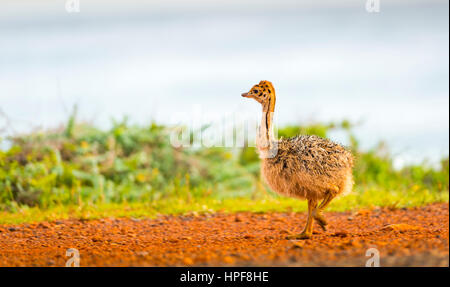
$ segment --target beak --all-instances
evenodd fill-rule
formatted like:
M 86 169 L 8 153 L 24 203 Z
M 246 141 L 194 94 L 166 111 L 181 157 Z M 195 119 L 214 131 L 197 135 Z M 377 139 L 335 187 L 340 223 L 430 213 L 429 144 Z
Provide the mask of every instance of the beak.
M 249 97 L 248 94 L 249 93 L 242 93 L 241 96 L 244 97 Z

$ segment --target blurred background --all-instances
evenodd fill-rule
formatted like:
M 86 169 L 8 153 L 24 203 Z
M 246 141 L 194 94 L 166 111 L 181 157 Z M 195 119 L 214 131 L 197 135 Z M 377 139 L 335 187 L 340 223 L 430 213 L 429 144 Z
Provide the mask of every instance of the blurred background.
M 176 125 L 190 126 L 199 118 L 229 128 L 233 114 L 252 121 L 261 117 L 261 107 L 253 101 L 242 99 L 241 94 L 263 79 L 274 83 L 277 94 L 276 120 L 280 138 L 307 133 L 329 138 L 347 145 L 355 156 L 354 178 L 355 184 L 352 194 L 334 201 L 329 210 L 339 211 L 381 207 L 393 209 L 449 201 L 449 12 L 448 1 L 418 0 L 414 1 L 380 0 L 380 11 L 368 13 L 365 0 L 317 1 L 259 1 L 253 0 L 205 1 L 121 1 L 79 0 L 79 12 L 75 12 L 74 0 L 0 0 L 0 224 L 65 218 L 138 217 L 195 212 L 236 211 L 305 211 L 306 202 L 277 195 L 266 186 L 260 176 L 260 161 L 254 148 L 250 146 L 232 148 L 174 147 L 169 139 Z M 207 131 L 221 130 L 210 126 Z
M 382 139 L 394 154 L 396 166 L 425 161 L 436 163 L 449 152 L 449 1 L 428 0 L 414 1 L 380 1 L 380 13 L 367 13 L 365 0 L 326 1 L 256 1 L 251 0 L 209 1 L 204 0 L 184 1 L 120 1 L 80 0 L 80 13 L 67 13 L 65 0 L 1 0 L 0 5 L 0 124 L 1 136 L 54 127 L 66 121 L 74 105 L 78 105 L 78 118 L 104 128 L 111 127 L 111 118 L 120 119 L 127 114 L 133 123 L 148 124 L 153 120 L 163 124 L 169 123 L 174 114 L 191 109 L 195 105 L 200 105 L 204 111 L 223 116 L 232 112 L 260 113 L 260 106 L 243 100 L 239 95 L 261 80 L 272 80 L 277 92 L 277 120 L 280 125 L 348 120 L 359 124 L 353 129 L 363 148 L 371 148 Z M 346 138 L 330 133 L 330 137 L 345 142 Z

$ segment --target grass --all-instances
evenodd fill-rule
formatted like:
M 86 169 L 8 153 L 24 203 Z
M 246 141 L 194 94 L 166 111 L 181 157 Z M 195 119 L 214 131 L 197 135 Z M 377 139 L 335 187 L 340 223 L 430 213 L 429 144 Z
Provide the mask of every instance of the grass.
M 248 198 L 230 198 L 220 200 L 206 197 L 190 201 L 180 198 L 173 198 L 152 202 L 141 203 L 137 202 L 127 203 L 90 204 L 82 205 L 56 206 L 52 208 L 43 210 L 38 207 L 22 206 L 14 212 L 0 212 L 0 224 L 15 224 L 57 220 L 74 218 L 81 219 L 118 218 L 154 218 L 161 214 L 168 215 L 191 214 L 197 214 L 219 212 L 231 213 L 238 212 L 306 212 L 306 201 L 283 197 L 273 196 L 267 196 L 266 198 L 255 200 Z M 411 190 L 403 192 L 371 189 L 363 192 L 356 191 L 344 197 L 338 198 L 330 205 L 327 211 L 349 211 L 363 208 L 388 207 L 393 209 L 405 207 L 421 206 L 437 202 L 449 202 L 449 193 L 440 193 L 424 192 L 419 196 Z
M 286 211 L 302 212 L 307 208 L 304 201 L 279 196 L 272 192 L 262 183 L 259 173 L 259 160 L 253 148 L 234 149 L 220 148 L 174 148 L 170 145 L 169 134 L 172 128 L 155 124 L 143 127 L 129 125 L 126 119 L 113 124 L 112 129 L 104 131 L 85 124 L 77 124 L 75 113 L 64 128 L 10 138 L 12 145 L 8 150 L 0 150 L 0 224 L 13 224 L 71 218 L 92 219 L 106 217 L 154 217 L 160 214 L 178 214 L 208 212 L 228 212 L 249 211 L 253 212 Z M 387 206 L 391 208 L 418 206 L 436 202 L 449 202 L 449 159 L 444 157 L 439 168 L 425 164 L 406 166 L 399 170 L 393 168 L 391 154 L 382 142 L 370 150 L 360 150 L 358 140 L 352 135 L 352 124 L 345 121 L 341 123 L 312 124 L 300 126 L 287 126 L 279 130 L 279 136 L 288 137 L 297 134 L 314 134 L 324 137 L 332 130 L 340 130 L 347 133 L 350 147 L 356 158 L 354 173 L 355 187 L 352 194 L 335 200 L 327 210 L 342 211 L 379 206 Z

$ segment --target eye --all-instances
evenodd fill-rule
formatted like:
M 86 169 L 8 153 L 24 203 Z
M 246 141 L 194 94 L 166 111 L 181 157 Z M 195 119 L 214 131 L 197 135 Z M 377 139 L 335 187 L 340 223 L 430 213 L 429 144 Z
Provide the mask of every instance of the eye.
M 254 89 L 256 90 L 251 91 L 256 94 L 257 92 L 258 94 L 258 90 Z

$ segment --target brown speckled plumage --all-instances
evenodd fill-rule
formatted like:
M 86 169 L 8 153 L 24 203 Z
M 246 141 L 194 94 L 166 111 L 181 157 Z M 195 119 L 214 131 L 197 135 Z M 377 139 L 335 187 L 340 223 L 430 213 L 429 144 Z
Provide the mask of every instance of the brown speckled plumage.
M 278 155 L 274 158 L 269 160 L 273 164 L 283 161 L 287 163 L 290 167 L 285 170 L 290 173 L 301 172 L 307 172 L 317 176 L 322 175 L 333 176 L 334 171 L 341 169 L 351 167 L 352 161 L 352 156 L 344 147 L 329 140 L 313 135 L 303 135 L 278 141 Z
M 350 191 L 352 180 L 351 175 L 351 171 L 353 163 L 353 158 L 350 152 L 340 145 L 326 139 L 315 136 L 302 135 L 291 138 L 278 140 L 278 150 L 275 157 L 263 159 L 261 169 L 264 177 L 266 181 L 273 190 L 284 195 L 308 199 L 314 199 L 318 200 L 323 199 L 327 191 L 335 195 Z
M 267 81 L 262 81 L 258 84 L 253 86 L 249 92 L 242 94 L 243 97 L 252 98 L 259 102 L 262 106 L 263 115 L 257 140 L 258 151 L 262 160 L 261 167 L 261 173 L 268 185 L 276 192 L 287 196 L 308 199 L 308 221 L 304 231 L 295 237 L 302 239 L 310 238 L 312 233 L 312 223 L 314 218 L 325 231 L 327 223 L 321 212 L 337 195 L 349 193 L 352 189 L 353 183 L 352 173 L 353 159 L 352 153 L 340 145 L 314 135 L 301 135 L 291 138 L 277 140 L 273 138 L 271 131 L 272 120 L 276 99 L 273 84 Z M 321 199 L 321 204 L 317 205 Z

